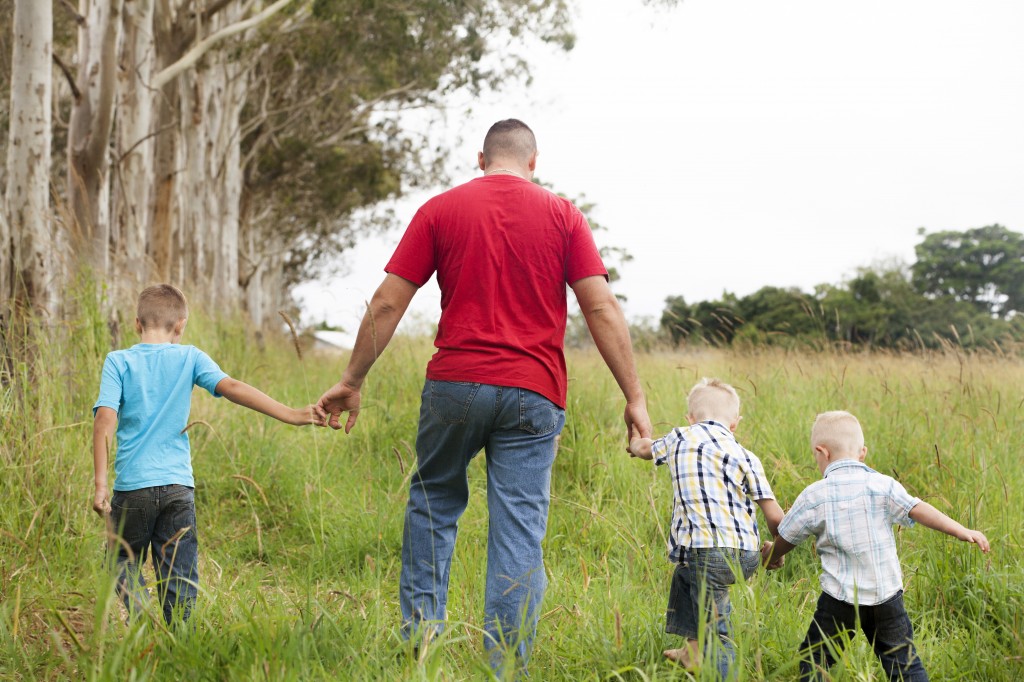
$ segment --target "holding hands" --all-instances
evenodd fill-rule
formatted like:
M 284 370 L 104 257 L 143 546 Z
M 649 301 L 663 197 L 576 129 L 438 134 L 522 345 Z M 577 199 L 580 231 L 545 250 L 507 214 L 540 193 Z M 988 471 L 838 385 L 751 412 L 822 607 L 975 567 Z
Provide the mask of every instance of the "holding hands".
M 315 406 L 319 413 L 323 415 L 327 422 L 320 425 L 327 425 L 336 430 L 341 428 L 340 415 L 344 412 L 348 412 L 348 417 L 344 426 L 345 433 L 349 433 L 356 423 L 359 414 L 361 397 L 359 388 L 346 383 L 344 379 L 325 391 Z
M 651 438 L 639 437 L 633 437 L 630 441 L 627 451 L 632 457 L 637 457 L 641 459 L 650 460 L 653 458 L 652 449 L 653 440 Z
M 772 556 L 774 548 L 774 543 L 766 541 L 763 544 L 761 548 L 762 563 L 767 570 L 774 570 L 780 568 L 784 565 L 785 561 L 784 555 L 780 555 L 774 558 Z
M 326 426 L 327 422 L 327 415 L 319 408 L 317 404 L 312 404 L 304 407 L 291 409 L 290 413 L 284 421 L 292 425 L 297 426 L 315 425 L 316 426 Z

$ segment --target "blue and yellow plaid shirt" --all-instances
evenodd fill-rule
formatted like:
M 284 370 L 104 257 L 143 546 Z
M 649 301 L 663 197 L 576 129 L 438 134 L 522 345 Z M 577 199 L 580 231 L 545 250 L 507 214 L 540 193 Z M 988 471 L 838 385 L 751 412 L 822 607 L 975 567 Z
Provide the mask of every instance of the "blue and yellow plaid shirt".
M 703 421 L 688 427 L 678 427 L 667 435 L 653 442 L 652 449 L 655 465 L 668 464 L 674 485 L 674 508 L 668 542 L 669 560 L 679 562 L 685 549 L 718 547 L 758 551 L 761 545 L 756 520 L 755 500 L 775 499 L 760 461 L 755 455 L 741 446 L 727 426 L 715 421 Z

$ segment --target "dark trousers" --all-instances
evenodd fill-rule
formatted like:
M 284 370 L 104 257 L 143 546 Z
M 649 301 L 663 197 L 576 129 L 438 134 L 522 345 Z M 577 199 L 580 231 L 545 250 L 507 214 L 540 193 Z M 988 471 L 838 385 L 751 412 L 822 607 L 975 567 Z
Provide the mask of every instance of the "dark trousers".
M 858 607 L 823 593 L 819 598 L 812 622 L 800 648 L 801 658 L 800 668 L 802 681 L 824 680 L 823 674 L 835 661 L 832 650 L 842 651 L 843 643 L 842 632 L 855 630 L 859 618 L 860 628 L 872 646 L 890 680 L 903 680 L 907 682 L 928 682 L 928 676 L 913 645 L 913 629 L 905 609 L 902 589 L 895 596 L 880 604 Z
M 118 591 L 132 619 L 149 603 L 149 593 L 140 568 L 146 561 L 147 554 L 151 554 L 165 622 L 171 624 L 175 610 L 180 610 L 182 621 L 188 621 L 198 592 L 198 548 L 193 488 L 181 485 L 165 485 L 126 491 L 114 491 L 111 502 L 111 522 L 117 537 L 110 543 L 110 550 L 116 554 L 118 576 Z

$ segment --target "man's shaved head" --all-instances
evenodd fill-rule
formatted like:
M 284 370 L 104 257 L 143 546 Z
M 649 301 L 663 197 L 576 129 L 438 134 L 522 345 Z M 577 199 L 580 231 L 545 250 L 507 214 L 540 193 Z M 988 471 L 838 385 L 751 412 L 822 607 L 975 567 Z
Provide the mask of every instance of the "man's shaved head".
M 489 165 L 497 159 L 516 162 L 526 165 L 537 151 L 536 139 L 532 130 L 522 121 L 515 119 L 506 119 L 493 124 L 485 136 L 483 147 L 484 162 Z

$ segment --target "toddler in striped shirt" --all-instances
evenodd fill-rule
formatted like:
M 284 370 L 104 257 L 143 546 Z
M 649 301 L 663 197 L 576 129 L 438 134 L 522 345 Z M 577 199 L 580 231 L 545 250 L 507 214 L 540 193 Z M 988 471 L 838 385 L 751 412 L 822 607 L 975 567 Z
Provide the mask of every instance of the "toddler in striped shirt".
M 777 503 L 758 457 L 740 445 L 733 434 L 740 420 L 740 398 L 732 386 L 717 379 L 704 379 L 697 383 L 688 395 L 688 426 L 676 428 L 660 439 L 633 438 L 628 448 L 631 455 L 669 466 L 674 490 L 674 508 L 668 541 L 669 559 L 677 563 L 672 580 L 666 617 L 666 632 L 686 638 L 685 647 L 666 650 L 664 656 L 691 669 L 700 665 L 699 630 L 706 629 L 704 656 L 714 659 L 722 679 L 731 679 L 734 656 L 731 640 L 729 587 L 738 580 L 749 578 L 756 570 L 763 554 L 754 507 L 760 507 L 773 536 L 784 513 Z
M 778 528 L 778 537 L 773 545 L 762 548 L 769 570 L 796 545 L 813 536 L 823 571 L 820 577 L 822 591 L 811 623 L 801 647 L 801 680 L 819 680 L 834 660 L 833 652 L 843 647 L 843 631 L 853 631 L 858 621 L 890 679 L 918 682 L 929 680 L 913 644 L 913 630 L 903 603 L 902 577 L 892 525 L 910 526 L 916 522 L 989 551 L 990 545 L 984 533 L 966 528 L 927 503 L 909 494 L 899 482 L 864 465 L 867 450 L 861 426 L 855 416 L 843 410 L 819 414 L 811 430 L 811 447 L 823 479 L 810 485 L 800 494 Z

